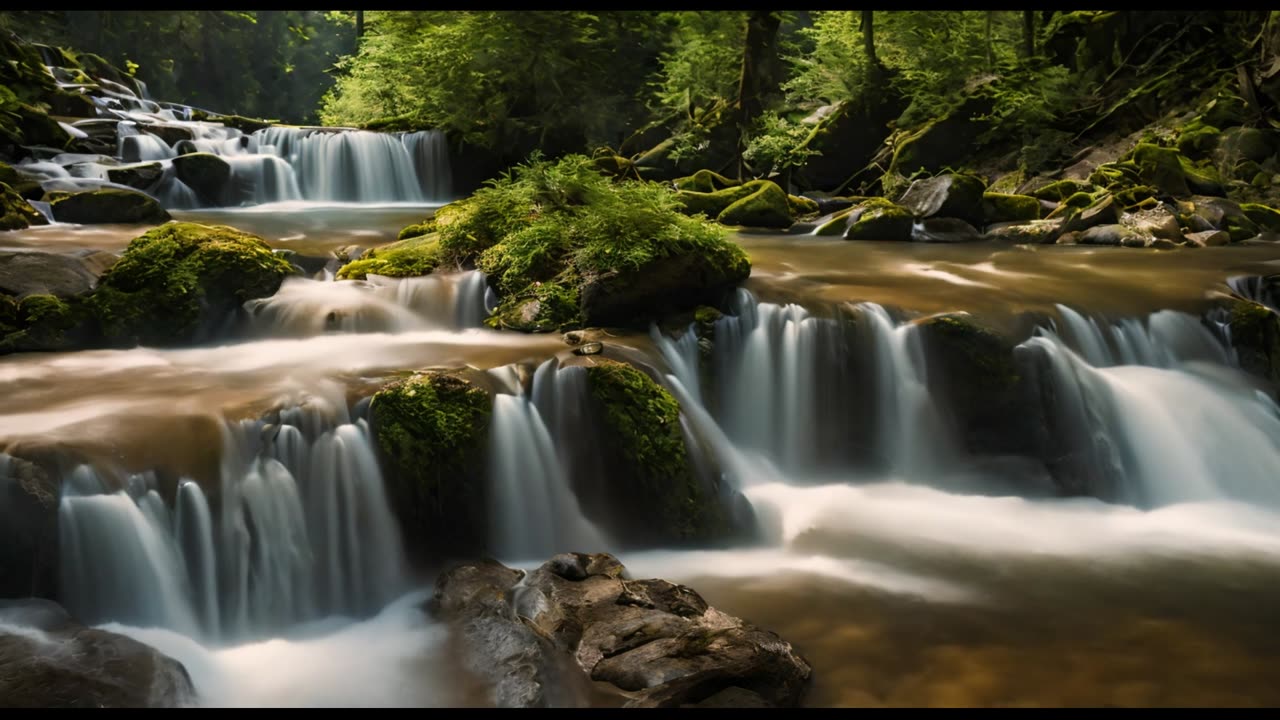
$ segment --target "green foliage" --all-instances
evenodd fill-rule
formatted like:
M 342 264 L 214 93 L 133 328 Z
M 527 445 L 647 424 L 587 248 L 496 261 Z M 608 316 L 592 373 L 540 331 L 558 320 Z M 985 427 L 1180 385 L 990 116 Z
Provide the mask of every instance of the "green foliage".
M 808 158 L 822 153 L 809 147 L 807 142 L 813 131 L 813 127 L 790 119 L 776 111 L 767 111 L 758 118 L 756 127 L 743 153 L 743 158 L 762 174 L 777 173 L 803 165 Z
M 438 238 L 433 234 L 413 236 L 379 248 L 370 249 L 365 255 L 341 267 L 336 275 L 338 279 L 364 279 L 369 275 L 377 275 L 389 277 L 408 277 L 425 275 L 434 271 L 440 264 L 440 250 Z
M 671 26 L 669 47 L 660 56 L 660 69 L 653 83 L 655 101 L 659 106 L 691 119 L 707 108 L 735 97 L 740 75 L 743 39 L 746 31 L 746 14 L 741 11 L 692 11 L 664 13 L 664 20 Z

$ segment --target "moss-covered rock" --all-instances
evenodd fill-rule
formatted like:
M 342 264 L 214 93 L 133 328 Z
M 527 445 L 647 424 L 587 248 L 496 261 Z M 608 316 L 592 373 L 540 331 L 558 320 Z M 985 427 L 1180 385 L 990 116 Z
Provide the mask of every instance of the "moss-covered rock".
M 873 198 L 851 209 L 847 220 L 848 224 L 843 239 L 851 240 L 909 241 L 914 220 L 912 212 L 883 198 Z
M 1208 164 L 1198 167 L 1175 149 L 1140 142 L 1132 153 L 1133 162 L 1138 168 L 1140 181 L 1177 197 L 1182 197 L 1193 194 L 1225 196 L 1225 191 L 1215 170 Z
M 1211 153 L 1217 145 L 1221 132 L 1218 128 L 1198 122 L 1196 122 L 1183 129 L 1178 138 L 1177 146 L 1179 151 L 1189 157 L 1204 157 Z
M 17 113 L 19 117 L 18 124 L 21 130 L 24 144 L 31 145 L 39 145 L 62 149 L 66 148 L 71 143 L 71 136 L 59 123 L 45 112 L 32 106 L 24 104 L 18 107 Z
M 848 228 L 849 222 L 849 218 L 854 208 L 853 207 L 834 213 L 831 217 L 816 228 L 815 234 L 821 236 L 843 236 Z
M 397 236 L 397 240 L 403 240 L 418 237 L 429 234 L 435 230 L 435 224 L 433 220 L 428 220 L 421 223 L 417 223 L 409 225 L 401 229 Z
M 1110 190 L 1117 190 L 1143 181 L 1141 169 L 1132 161 L 1120 161 L 1101 164 L 1091 172 L 1088 178 L 1088 183 L 1099 188 Z
M 132 187 L 141 190 L 149 189 L 158 182 L 163 175 L 163 169 L 159 162 L 153 162 L 108 168 L 107 173 L 108 179 L 112 182 Z
M 888 173 L 909 177 L 920 171 L 935 172 L 949 166 L 953 167 L 963 160 L 978 138 L 989 126 L 985 119 L 991 111 L 993 104 L 990 96 L 980 91 L 958 104 L 942 117 L 930 121 L 919 129 L 904 136 L 897 142 Z
M 580 298 L 581 281 L 570 272 L 546 282 L 538 282 L 526 288 L 523 292 L 506 297 L 499 305 L 487 322 L 490 327 L 529 332 L 558 332 L 565 329 L 581 327 L 586 324 Z
M 1056 202 L 1061 202 L 1078 194 L 1082 194 L 1088 197 L 1093 188 L 1089 183 L 1067 179 L 1050 183 L 1031 192 L 1031 195 L 1039 200 L 1046 200 Z
M 220 204 L 231 178 L 231 166 L 223 159 L 210 153 L 198 152 L 179 156 L 173 159 L 174 174 L 204 201 L 211 204 Z
M 983 237 L 987 239 L 1022 244 L 1047 244 L 1055 241 L 1061 228 L 1061 220 L 1053 219 L 1047 219 L 1021 223 L 1004 224 L 988 228 Z
M 12 187 L 23 180 L 22 176 L 16 170 L 6 163 L 0 162 L 0 183 L 8 185 Z
M 1179 204 L 1178 220 L 1184 226 L 1194 231 L 1223 230 L 1229 232 L 1232 242 L 1237 242 L 1254 237 L 1259 231 L 1259 227 L 1248 215 L 1239 204 L 1224 198 L 1201 196 L 1194 196 L 1188 201 L 1184 201 Z
M 1159 190 L 1150 186 L 1144 185 L 1139 185 L 1128 187 L 1113 193 L 1113 196 L 1122 208 L 1129 209 L 1145 205 L 1147 201 L 1158 196 Z
M 457 376 L 440 373 L 418 374 L 391 384 L 373 395 L 370 405 L 371 428 L 376 441 L 392 506 L 400 519 L 407 546 L 415 558 L 429 560 L 483 548 L 488 536 L 488 492 L 486 478 L 486 453 L 492 402 L 486 391 Z
M 682 190 L 676 194 L 683 212 L 690 215 L 702 214 L 712 219 L 717 218 L 731 205 L 758 192 L 769 185 L 777 187 L 773 182 L 765 180 L 754 180 L 746 183 L 710 192 L 705 192 Z
M 1040 204 L 1038 199 L 1033 196 L 988 192 L 983 194 L 983 214 L 986 224 L 1019 221 L 1028 221 L 1038 219 L 1040 215 Z
M 50 193 L 45 197 L 49 202 L 54 219 L 60 222 L 83 224 L 116 223 L 164 223 L 172 218 L 154 198 L 140 192 L 109 187 L 96 190 L 71 193 L 60 192 Z
M 47 224 L 48 220 L 7 183 L 0 181 L 0 231 L 23 229 L 31 226 Z
M 1077 192 L 1060 202 L 1056 208 L 1046 217 L 1050 219 L 1056 219 L 1068 217 L 1091 206 L 1095 201 L 1095 196 L 1085 192 Z
M 441 263 L 441 253 L 437 234 L 429 234 L 398 241 L 379 248 L 371 249 L 358 259 L 344 265 L 338 271 L 336 275 L 338 279 L 363 280 L 369 275 L 379 275 L 389 277 L 410 277 L 431 274 Z
M 900 205 L 920 218 L 941 217 L 957 218 L 974 225 L 981 225 L 983 221 L 983 198 L 985 190 L 985 182 L 977 176 L 959 173 L 947 173 L 913 182 L 899 201 Z
M 1236 300 L 1229 306 L 1229 332 L 1231 345 L 1235 350 L 1242 369 L 1280 385 L 1280 316 L 1274 311 L 1261 304 L 1246 300 Z
M 727 513 L 712 494 L 701 487 L 694 472 L 681 428 L 679 404 L 673 396 L 644 373 L 629 365 L 602 358 L 587 369 L 589 392 L 599 414 L 603 451 L 610 456 L 604 466 L 612 468 L 610 500 L 614 503 L 612 514 L 620 531 L 634 541 L 645 543 L 695 542 L 720 537 L 729 530 Z
M 114 345 L 127 346 L 137 344 L 166 346 L 193 342 L 213 335 L 249 300 L 273 295 L 285 277 L 296 272 L 287 260 L 276 255 L 262 238 L 228 227 L 173 222 L 151 230 L 130 242 L 120 260 L 103 276 L 91 302 L 105 340 Z
M 791 195 L 787 195 L 787 202 L 791 215 L 796 218 L 803 217 L 810 217 L 816 215 L 820 212 L 820 207 L 817 201 L 807 197 Z
M 775 228 L 788 228 L 793 222 L 787 195 L 780 187 L 771 182 L 765 182 L 753 193 L 731 204 L 717 216 L 717 221 L 724 225 Z
M 1259 227 L 1268 231 L 1280 233 L 1280 211 L 1264 205 L 1253 203 L 1244 203 L 1239 206 L 1245 216 Z
M 678 178 L 674 181 L 675 187 L 680 190 L 710 193 L 743 184 L 738 181 L 724 176 L 707 169 L 702 169 L 689 176 Z

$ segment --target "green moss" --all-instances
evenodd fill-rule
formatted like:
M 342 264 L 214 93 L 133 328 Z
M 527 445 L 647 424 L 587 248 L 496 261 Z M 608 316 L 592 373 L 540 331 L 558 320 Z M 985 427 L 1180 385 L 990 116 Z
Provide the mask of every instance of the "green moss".
M 83 224 L 108 223 L 162 223 L 171 219 L 167 211 L 153 198 L 141 192 L 116 188 L 104 188 L 96 190 L 71 193 L 50 193 L 50 206 L 54 219 L 60 222 Z
M 16 170 L 6 163 L 0 162 L 0 182 L 12 187 L 22 181 L 22 177 Z
M 725 519 L 719 505 L 702 491 L 693 472 L 681 428 L 679 404 L 673 396 L 642 372 L 629 365 L 610 360 L 601 360 L 586 369 L 591 395 L 601 413 L 603 445 L 617 454 L 621 462 L 612 490 L 638 523 L 652 527 L 656 536 L 674 540 L 694 540 L 709 537 L 723 528 Z
M 724 315 L 721 311 L 715 308 L 707 306 L 699 306 L 695 311 L 695 322 L 703 326 L 712 326 Z
M 411 114 L 406 113 L 401 115 L 380 118 L 364 123 L 361 127 L 366 130 L 382 132 L 410 132 L 422 129 L 422 124 Z
M 383 388 L 373 396 L 369 408 L 373 433 L 386 471 L 388 490 L 407 536 L 424 542 L 434 539 L 473 549 L 482 544 L 486 536 L 486 492 L 484 466 L 492 402 L 487 392 L 458 377 L 440 373 L 414 375 Z
M 25 326 L 30 339 L 41 346 L 50 347 L 57 347 L 62 345 L 64 341 L 63 333 L 76 325 L 77 321 L 76 314 L 67 302 L 52 295 L 38 294 L 25 297 L 18 303 L 18 314 L 20 322 Z
M 914 218 L 911 212 L 883 198 L 873 198 L 852 209 L 851 215 L 854 219 L 845 232 L 844 238 L 848 240 L 909 240 Z
M 735 186 L 712 192 L 681 191 L 676 194 L 683 212 L 690 215 L 702 214 L 709 218 L 716 218 L 727 208 L 734 203 L 759 191 L 762 185 L 769 181 L 751 181 L 745 184 Z
M 583 326 L 582 309 L 579 300 L 578 283 L 571 276 L 540 282 L 527 287 L 519 293 L 506 296 L 486 322 L 490 327 L 528 332 L 556 332 Z
M 119 261 L 103 276 L 91 300 L 94 314 L 106 339 L 114 344 L 170 345 L 190 342 L 240 308 L 248 300 L 272 295 L 294 270 L 288 261 L 276 255 L 261 238 L 229 227 L 200 225 L 193 223 L 169 223 L 132 240 Z
M 1133 162 L 1138 168 L 1140 181 L 1175 196 L 1185 196 L 1191 194 L 1214 195 L 1223 196 L 1225 192 L 1215 169 L 1207 163 L 1197 165 L 1174 149 L 1144 143 L 1136 146 L 1132 154 Z
M 1198 122 L 1194 122 L 1183 129 L 1178 138 L 1177 146 L 1179 151 L 1190 157 L 1202 157 L 1212 152 L 1218 142 L 1221 132 L 1218 128 Z
M 709 193 L 740 185 L 739 181 L 725 177 L 710 170 L 704 169 L 696 171 L 693 175 L 675 179 L 674 184 L 678 190 L 694 191 L 704 193 Z
M 342 266 L 335 275 L 339 279 L 363 280 L 369 275 L 377 275 L 389 277 L 410 277 L 431 274 L 441 263 L 441 253 L 438 235 L 428 234 L 398 241 L 379 248 L 371 249 L 360 258 Z
M 1032 196 L 1007 194 L 988 192 L 983 194 L 983 214 L 986 222 L 991 223 L 1031 220 L 1039 219 L 1040 214 L 1040 207 L 1039 200 Z
M 404 240 L 410 238 L 418 237 L 429 234 L 435 230 L 435 223 L 430 220 L 423 222 L 409 225 L 401 229 L 397 236 L 397 240 Z
M 1113 193 L 1113 197 L 1120 203 L 1121 207 L 1128 209 L 1134 208 L 1140 206 L 1147 200 L 1155 198 L 1159 193 L 1158 189 L 1144 185 L 1140 185 L 1126 188 Z
M 44 111 L 30 105 L 22 104 L 17 108 L 18 122 L 25 144 L 46 146 L 59 149 L 64 149 L 71 143 L 71 136 L 56 120 L 52 118 Z
M 1116 186 L 1125 186 L 1147 181 L 1138 165 L 1131 161 L 1122 162 L 1106 163 L 1097 167 L 1088 178 L 1089 184 L 1101 188 L 1110 189 Z M 1163 147 L 1159 150 L 1168 150 Z
M 1224 217 L 1226 227 L 1225 228 L 1229 234 L 1232 242 L 1237 242 L 1251 238 L 1255 236 L 1259 233 L 1259 228 L 1257 224 L 1244 214 L 1230 214 Z
M 854 208 L 849 208 L 833 215 L 831 219 L 816 229 L 815 234 L 822 236 L 830 236 L 843 235 L 847 229 L 848 223 L 848 217 Z
M 1272 232 L 1280 232 L 1280 211 L 1262 204 L 1250 203 L 1245 203 L 1240 205 L 1241 210 L 1245 213 L 1246 217 L 1260 227 Z
M 753 227 L 788 228 L 793 222 L 787 196 L 780 187 L 771 182 L 766 182 L 754 193 L 736 201 L 719 214 L 717 221 L 724 225 Z
M 1008 194 L 1017 194 L 1017 190 L 1027 179 L 1025 170 L 1019 169 L 1011 172 L 1006 173 L 995 180 L 988 189 L 990 192 Z
M 25 199 L 6 183 L 0 182 L 0 231 L 23 229 L 30 226 L 47 224 L 48 220 Z
M 259 130 L 271 127 L 276 121 L 265 120 L 235 115 L 220 115 L 210 120 L 223 124 L 223 125 L 241 130 L 244 134 L 250 134 Z
M 1060 202 L 1077 194 L 1087 194 L 1093 190 L 1090 184 L 1074 180 L 1058 180 L 1032 192 L 1033 196 L 1040 200 Z
M 1233 93 L 1226 92 L 1220 94 L 1213 100 L 1208 103 L 1201 113 L 1200 122 L 1206 125 L 1222 128 L 1236 127 L 1244 122 L 1246 114 L 1246 105 L 1243 99 Z

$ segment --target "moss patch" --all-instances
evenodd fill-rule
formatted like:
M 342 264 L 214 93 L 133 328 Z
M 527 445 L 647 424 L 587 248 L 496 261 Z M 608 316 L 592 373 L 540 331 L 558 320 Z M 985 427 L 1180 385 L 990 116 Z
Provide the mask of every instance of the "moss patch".
M 712 537 L 725 529 L 726 519 L 720 506 L 700 488 L 692 469 L 680 425 L 680 407 L 673 396 L 637 368 L 611 360 L 601 360 L 587 369 L 590 393 L 601 414 L 604 446 L 617 454 L 620 461 L 611 494 L 630 514 L 637 526 L 650 528 L 654 541 L 694 541 Z
M 373 396 L 370 406 L 372 428 L 388 479 L 388 489 L 408 540 L 420 553 L 481 547 L 487 535 L 486 512 L 485 456 L 492 402 L 487 392 L 460 378 L 440 372 L 412 376 L 387 386 Z
M 690 176 L 674 179 L 674 186 L 679 190 L 693 191 L 705 193 L 709 193 L 740 185 L 739 181 L 724 176 L 707 169 L 701 169 Z
M 1034 191 L 1030 194 L 1038 199 L 1059 202 L 1079 193 L 1087 194 L 1092 191 L 1092 187 L 1087 183 L 1074 180 L 1058 180 Z
M 434 221 L 429 220 L 423 222 L 409 225 L 401 229 L 397 236 L 397 240 L 404 240 L 429 234 L 435 230 L 435 225 Z
M 1236 351 L 1242 369 L 1276 383 L 1280 384 L 1280 316 L 1259 303 L 1237 299 L 1230 308 L 1230 327 L 1231 344 Z
M 104 275 L 91 301 L 103 334 L 114 345 L 169 345 L 193 342 L 209 328 L 218 325 L 246 301 L 274 294 L 285 277 L 295 272 L 287 260 L 273 253 L 262 238 L 228 227 L 173 222 L 152 230 L 130 242 L 120 260 Z
M 790 212 L 793 217 L 804 217 L 816 215 L 819 211 L 819 206 L 817 202 L 810 198 L 801 196 L 787 195 L 787 201 Z
M 989 192 L 983 194 L 983 213 L 986 223 L 995 223 L 1017 221 L 1026 221 L 1038 219 L 1040 215 L 1040 207 L 1039 200 L 1032 196 Z
M 48 223 L 47 219 L 7 183 L 0 182 L 0 231 L 6 231 L 26 228 L 33 225 L 43 225 Z
M 104 188 L 98 190 L 69 193 L 61 192 L 49 193 L 50 206 L 54 219 L 60 222 L 83 224 L 110 223 L 164 223 L 172 218 L 154 198 L 140 192 L 115 188 Z
M 873 240 L 904 241 L 909 240 L 914 218 L 910 211 L 883 198 L 873 198 L 852 209 L 850 215 L 851 221 L 844 235 L 846 240 Z
M 1253 203 L 1244 203 L 1239 206 L 1248 219 L 1261 228 L 1271 232 L 1280 232 L 1280 211 L 1264 205 Z
M 768 182 L 760 186 L 755 192 L 731 204 L 717 216 L 717 221 L 725 225 L 754 227 L 787 228 L 793 223 L 787 195 L 774 183 Z
M 1225 192 L 1215 169 L 1208 165 L 1197 166 L 1175 149 L 1140 142 L 1132 153 L 1133 163 L 1138 167 L 1138 181 L 1156 187 L 1169 194 L 1180 197 L 1195 194 L 1224 196 Z
M 339 279 L 363 280 L 369 275 L 378 275 L 390 277 L 409 277 L 425 275 L 434 271 L 441 264 L 441 253 L 438 235 L 430 234 L 398 241 L 379 248 L 370 249 L 363 257 L 342 266 L 335 275 Z

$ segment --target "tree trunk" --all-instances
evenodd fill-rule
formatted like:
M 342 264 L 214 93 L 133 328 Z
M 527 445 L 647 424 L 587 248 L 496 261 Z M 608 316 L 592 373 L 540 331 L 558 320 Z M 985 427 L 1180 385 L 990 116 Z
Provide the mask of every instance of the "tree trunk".
M 986 11 L 985 35 L 987 63 L 989 71 L 994 71 L 995 65 L 992 32 L 993 19 L 994 11 Z
M 783 70 L 778 50 L 778 33 L 782 19 L 778 12 L 762 11 L 753 11 L 748 15 L 738 95 L 738 175 L 741 180 L 744 169 L 742 158 L 749 130 L 755 120 L 764 110 L 767 104 L 779 96 Z
M 869 67 L 874 68 L 878 67 L 878 61 L 876 57 L 874 42 L 873 15 L 873 11 L 861 11 L 861 28 L 863 37 L 865 54 Z
M 1025 58 L 1029 59 L 1035 56 L 1035 11 L 1023 11 L 1023 53 Z
M 356 11 L 356 36 L 358 41 L 363 36 L 364 28 L 364 22 L 363 11 Z

